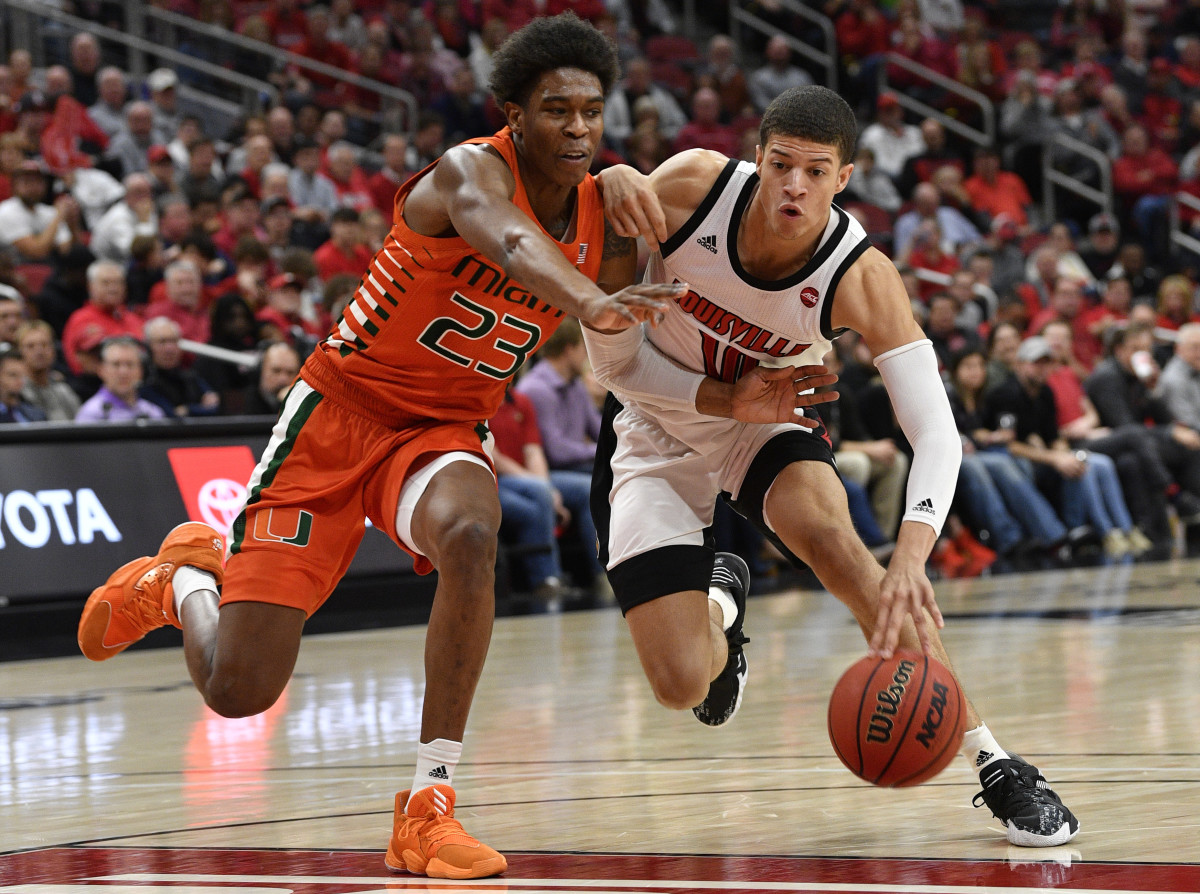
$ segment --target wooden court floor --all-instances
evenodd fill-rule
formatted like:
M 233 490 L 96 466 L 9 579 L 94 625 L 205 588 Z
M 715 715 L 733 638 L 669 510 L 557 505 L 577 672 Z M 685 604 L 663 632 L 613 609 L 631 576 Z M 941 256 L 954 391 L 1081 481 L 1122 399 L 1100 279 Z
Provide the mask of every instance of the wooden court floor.
M 191 687 L 178 648 L 137 650 L 97 666 L 80 657 L 0 664 L 0 894 L 271 892 L 429 891 L 460 887 L 537 892 L 824 891 L 1103 890 L 1200 892 L 1200 562 L 1184 560 L 939 583 L 948 646 L 967 691 L 1003 745 L 1035 762 L 1081 819 L 1081 832 L 1070 845 L 1038 851 L 1010 847 L 986 809 L 971 807 L 979 782 L 962 757 L 932 782 L 913 789 L 882 791 L 859 781 L 839 765 L 825 734 L 826 700 L 836 678 L 865 648 L 849 616 L 828 593 L 796 590 L 751 599 L 747 619 L 749 677 L 743 709 L 729 727 L 713 730 L 653 702 L 617 609 L 499 619 L 456 779 L 459 817 L 469 830 L 510 856 L 503 879 L 455 884 L 387 874 L 383 862 L 394 792 L 408 786 L 421 709 L 423 627 L 308 637 L 286 696 L 267 715 L 228 721 L 209 713 Z

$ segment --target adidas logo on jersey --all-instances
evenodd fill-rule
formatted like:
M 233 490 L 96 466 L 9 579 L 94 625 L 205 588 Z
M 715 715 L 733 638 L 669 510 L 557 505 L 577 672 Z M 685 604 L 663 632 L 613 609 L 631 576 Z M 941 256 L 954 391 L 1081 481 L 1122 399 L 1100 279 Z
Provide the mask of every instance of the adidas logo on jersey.
M 698 237 L 696 242 L 702 247 L 714 254 L 718 253 L 717 242 L 717 237 L 713 235 Z
M 431 770 L 428 775 L 431 778 L 446 780 L 449 778 L 448 774 L 444 765 L 441 765 Z
M 919 512 L 926 512 L 932 514 L 936 513 L 931 500 L 927 497 L 913 507 L 912 511 Z

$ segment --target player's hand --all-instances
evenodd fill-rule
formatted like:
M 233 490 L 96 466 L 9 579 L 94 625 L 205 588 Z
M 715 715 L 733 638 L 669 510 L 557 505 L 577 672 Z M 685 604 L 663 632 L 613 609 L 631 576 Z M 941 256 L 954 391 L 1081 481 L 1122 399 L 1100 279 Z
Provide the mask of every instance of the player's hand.
M 900 632 L 907 618 L 911 616 L 923 652 L 930 655 L 932 646 L 929 618 L 938 629 L 944 627 L 944 620 L 936 601 L 932 585 L 924 571 L 924 563 L 898 561 L 895 554 L 880 585 L 878 610 L 874 630 L 869 642 L 868 655 L 890 658 L 899 642 Z
M 651 188 L 649 178 L 628 165 L 617 165 L 604 170 L 596 178 L 602 192 L 606 217 L 617 234 L 629 238 L 643 237 L 651 251 L 657 251 L 660 243 L 668 238 L 665 215 L 657 196 Z
M 810 428 L 816 428 L 820 423 L 803 415 L 803 408 L 836 400 L 838 396 L 834 391 L 811 393 L 803 393 L 815 388 L 831 385 L 837 381 L 837 376 L 829 372 L 825 365 L 804 365 L 806 366 L 773 368 L 758 366 L 734 382 L 731 404 L 731 417 L 742 422 L 765 423 L 791 422 Z
M 597 299 L 588 305 L 586 315 L 580 314 L 581 321 L 596 330 L 612 332 L 626 329 L 633 325 L 645 322 L 657 325 L 672 302 L 687 294 L 686 284 L 637 284 Z

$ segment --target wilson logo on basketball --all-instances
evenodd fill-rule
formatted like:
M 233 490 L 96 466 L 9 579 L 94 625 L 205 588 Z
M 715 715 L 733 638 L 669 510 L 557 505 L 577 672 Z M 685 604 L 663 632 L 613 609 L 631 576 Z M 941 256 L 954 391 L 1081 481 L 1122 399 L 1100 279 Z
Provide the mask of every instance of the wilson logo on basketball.
M 806 306 L 810 308 L 815 306 L 820 297 L 819 291 L 811 287 L 804 287 L 799 294 L 801 302 Z
M 915 663 L 909 660 L 902 660 L 893 675 L 892 684 L 876 693 L 876 707 L 871 717 L 866 739 L 870 742 L 885 743 L 890 741 L 894 723 L 892 719 L 897 714 L 912 674 L 916 667 Z

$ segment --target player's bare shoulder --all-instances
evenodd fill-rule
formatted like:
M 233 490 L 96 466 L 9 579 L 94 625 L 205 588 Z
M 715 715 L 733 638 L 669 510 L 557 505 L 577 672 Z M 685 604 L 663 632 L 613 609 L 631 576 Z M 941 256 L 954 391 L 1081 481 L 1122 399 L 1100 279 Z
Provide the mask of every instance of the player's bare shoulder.
M 890 331 L 898 335 L 909 336 L 916 325 L 912 315 L 912 308 L 900 276 L 893 262 L 875 247 L 869 247 L 847 270 L 837 288 L 837 296 L 832 308 L 831 323 L 835 328 L 851 329 L 867 337 Z
M 461 144 L 448 149 L 440 158 L 430 174 L 421 178 L 407 198 L 403 212 L 406 223 L 415 231 L 429 236 L 444 236 L 452 233 L 451 208 L 456 205 L 460 208 L 502 193 L 510 200 L 515 193 L 516 183 L 513 173 L 497 150 L 486 144 Z
M 730 159 L 716 151 L 701 149 L 690 149 L 676 154 L 658 166 L 650 176 L 651 185 L 659 200 L 668 219 L 668 227 L 673 232 L 685 221 L 707 196 Z

